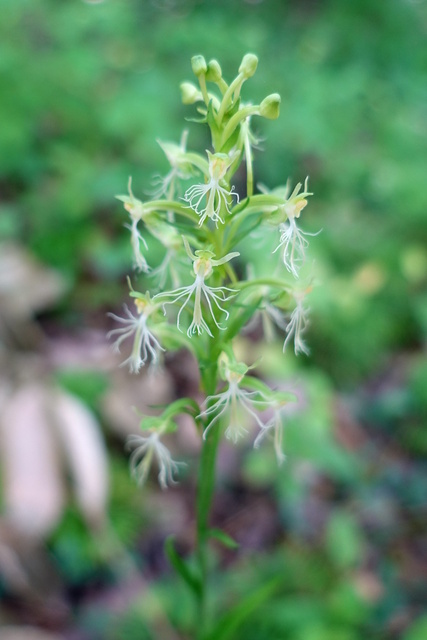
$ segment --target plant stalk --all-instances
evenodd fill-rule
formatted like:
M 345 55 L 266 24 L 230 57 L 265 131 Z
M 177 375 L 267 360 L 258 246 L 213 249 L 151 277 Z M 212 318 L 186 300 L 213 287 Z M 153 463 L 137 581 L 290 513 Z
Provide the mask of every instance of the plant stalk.
M 196 504 L 196 559 L 199 570 L 201 587 L 197 603 L 198 613 L 196 639 L 202 640 L 209 626 L 208 595 L 209 580 L 208 569 L 208 547 L 211 509 L 215 486 L 216 459 L 221 435 L 221 427 L 218 425 L 210 431 L 206 439 L 202 439 L 202 447 L 199 468 Z M 217 356 L 214 346 L 211 342 L 209 364 L 202 373 L 202 382 L 206 396 L 214 395 L 216 390 L 218 369 Z

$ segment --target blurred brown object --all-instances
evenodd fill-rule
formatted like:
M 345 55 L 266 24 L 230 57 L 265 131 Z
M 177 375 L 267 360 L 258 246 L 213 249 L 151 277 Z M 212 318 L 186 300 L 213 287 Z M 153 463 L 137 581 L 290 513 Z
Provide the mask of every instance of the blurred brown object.
M 42 335 L 36 324 L 32 321 L 35 314 L 51 306 L 59 300 L 67 289 L 65 281 L 57 272 L 42 265 L 23 248 L 13 244 L 1 244 L 0 249 L 0 341 L 9 344 L 12 340 L 20 346 L 33 346 Z
M 76 501 L 88 524 L 96 529 L 102 526 L 105 520 L 108 489 L 107 455 L 99 427 L 93 415 L 81 401 L 61 390 L 42 383 L 30 382 L 15 389 L 4 402 L 0 415 L 0 451 L 3 473 L 3 485 L 4 517 L 13 528 L 31 538 L 42 539 L 56 526 L 62 514 L 65 500 L 65 474 L 62 470 L 64 463 L 71 477 Z

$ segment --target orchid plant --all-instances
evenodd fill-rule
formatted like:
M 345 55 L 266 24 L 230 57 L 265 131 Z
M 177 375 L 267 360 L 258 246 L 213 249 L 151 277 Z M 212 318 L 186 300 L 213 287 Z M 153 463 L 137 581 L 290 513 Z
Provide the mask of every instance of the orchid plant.
M 192 68 L 198 83 L 184 82 L 181 86 L 183 104 L 196 106 L 200 123 L 210 128 L 212 148 L 204 153 L 187 150 L 188 130 L 183 131 L 179 144 L 158 141 L 171 167 L 167 175 L 156 177 L 153 198 L 140 200 L 134 196 L 130 179 L 127 195 L 118 196 L 130 217 L 127 225 L 130 231 L 135 266 L 152 285 L 151 291 L 139 292 L 129 286 L 134 309 L 125 308 L 125 317 L 111 316 L 120 325 L 110 332 L 118 349 L 131 341 L 130 354 L 123 362 L 135 374 L 145 367 L 160 366 L 166 354 L 185 347 L 193 353 L 199 365 L 203 401 L 200 406 L 193 398 L 180 398 L 167 407 L 160 416 L 142 418 L 141 425 L 144 434 L 130 439 L 132 473 L 141 484 L 147 479 L 152 465 L 157 465 L 159 482 L 163 488 L 178 481 L 181 464 L 173 459 L 161 437 L 177 429 L 176 417 L 182 413 L 190 414 L 200 435 L 201 449 L 196 507 L 197 532 L 194 558 L 187 561 L 178 555 L 171 540 L 166 546 L 170 561 L 187 583 L 195 597 L 198 615 L 195 638 L 212 640 L 221 638 L 221 625 L 215 625 L 209 615 L 208 598 L 208 544 L 214 536 L 227 545 L 235 544 L 226 534 L 210 528 L 210 509 L 214 493 L 216 460 L 219 442 L 223 436 L 233 443 L 248 439 L 252 428 L 257 429 L 253 447 L 258 448 L 271 435 L 279 465 L 283 462 L 283 409 L 294 400 L 293 396 L 271 388 L 249 371 L 257 366 L 240 362 L 235 354 L 235 341 L 245 328 L 259 315 L 283 335 L 283 350 L 293 342 L 295 354 L 309 352 L 303 334 L 308 324 L 306 298 L 311 286 L 300 282 L 310 234 L 299 227 L 299 220 L 311 194 L 307 179 L 292 189 L 290 183 L 272 190 L 262 185 L 254 193 L 253 150 L 258 141 L 252 130 L 252 120 L 257 116 L 273 120 L 279 116 L 280 96 L 274 92 L 257 105 L 243 102 L 241 95 L 244 83 L 255 74 L 258 62 L 256 55 L 247 54 L 243 58 L 236 77 L 228 84 L 216 59 L 207 63 L 201 55 L 192 58 Z M 244 279 L 239 247 L 252 242 L 252 251 L 258 251 L 260 229 L 264 238 L 271 238 L 270 249 L 262 248 L 263 258 L 270 265 L 268 278 L 249 268 L 250 276 Z M 154 236 L 164 248 L 164 257 L 159 267 L 150 269 L 146 234 Z

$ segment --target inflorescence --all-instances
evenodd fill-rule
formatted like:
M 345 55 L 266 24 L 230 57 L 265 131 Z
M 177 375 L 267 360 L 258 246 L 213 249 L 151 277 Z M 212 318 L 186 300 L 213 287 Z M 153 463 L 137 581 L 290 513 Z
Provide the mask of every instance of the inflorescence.
M 283 412 L 293 396 L 272 390 L 257 378 L 248 374 L 250 367 L 235 359 L 232 343 L 254 317 L 262 316 L 264 326 L 273 326 L 284 334 L 283 350 L 292 343 L 296 354 L 309 352 L 304 337 L 308 322 L 308 310 L 305 300 L 312 287 L 301 284 L 310 236 L 317 235 L 300 229 L 299 220 L 311 194 L 307 179 L 292 190 L 290 182 L 271 191 L 261 184 L 254 194 L 253 156 L 258 140 L 251 127 L 254 117 L 273 119 L 279 116 L 280 96 L 274 92 L 257 105 L 244 102 L 241 97 L 243 84 L 256 72 L 258 61 L 255 55 L 247 54 L 243 59 L 237 75 L 230 84 L 224 80 L 219 62 L 196 56 L 192 59 L 192 68 L 198 83 L 183 82 L 181 88 L 183 104 L 196 106 L 201 121 L 211 129 L 212 149 L 203 154 L 187 149 L 188 131 L 184 130 L 179 144 L 158 141 L 169 164 L 169 171 L 162 177 L 156 176 L 151 199 L 138 200 L 134 195 L 130 178 L 127 195 L 117 196 L 127 210 L 135 268 L 148 276 L 153 285 L 151 294 L 129 290 L 135 306 L 134 313 L 126 305 L 124 317 L 110 314 L 120 326 L 110 331 L 117 350 L 130 338 L 133 342 L 131 352 L 124 362 L 134 374 L 147 364 L 161 364 L 165 352 L 184 346 L 192 350 L 200 365 L 206 367 L 206 354 L 216 354 L 217 388 L 207 396 L 201 408 L 188 398 L 175 403 L 158 418 L 143 419 L 141 426 L 147 435 L 132 437 L 132 471 L 141 483 L 147 477 L 152 460 L 157 460 L 162 488 L 175 481 L 179 463 L 173 461 L 160 436 L 176 429 L 175 416 L 183 412 L 190 413 L 203 432 L 203 438 L 209 438 L 211 429 L 223 429 L 226 437 L 234 442 L 246 436 L 251 425 L 256 425 L 259 431 L 254 443 L 257 448 L 267 435 L 272 434 L 278 463 L 284 460 L 282 446 Z M 261 260 L 254 260 L 250 278 L 241 278 L 240 246 L 262 252 Z M 148 236 L 154 237 L 164 247 L 164 256 L 160 265 L 152 269 L 148 259 Z M 241 184 L 241 174 L 235 175 L 241 164 L 246 168 L 246 191 L 240 194 L 234 184 Z M 270 244 L 265 248 L 264 239 Z

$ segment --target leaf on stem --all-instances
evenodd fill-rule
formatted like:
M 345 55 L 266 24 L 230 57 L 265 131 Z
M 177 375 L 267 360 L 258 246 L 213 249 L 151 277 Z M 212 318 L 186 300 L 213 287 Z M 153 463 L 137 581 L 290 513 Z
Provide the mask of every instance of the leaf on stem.
M 165 551 L 170 563 L 177 572 L 196 595 L 200 595 L 202 587 L 200 580 L 192 571 L 178 553 L 175 548 L 174 543 L 174 536 L 169 536 L 165 542 Z
M 226 548 L 231 549 L 235 549 L 239 548 L 240 544 L 234 540 L 234 539 L 221 529 L 213 528 L 215 529 L 210 529 L 208 533 L 210 537 L 215 539 L 222 543 Z
M 264 602 L 270 598 L 280 585 L 281 581 L 280 577 L 271 580 L 241 600 L 238 605 L 224 615 L 219 621 L 212 631 L 205 636 L 204 640 L 231 640 L 238 629 L 256 609 L 260 607 Z
M 227 341 L 231 341 L 240 331 L 243 327 L 252 317 L 258 308 L 261 301 L 261 297 L 252 304 L 244 305 L 234 304 L 226 329 L 224 343 Z

